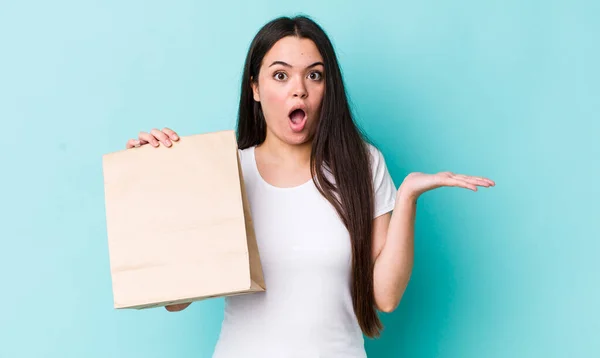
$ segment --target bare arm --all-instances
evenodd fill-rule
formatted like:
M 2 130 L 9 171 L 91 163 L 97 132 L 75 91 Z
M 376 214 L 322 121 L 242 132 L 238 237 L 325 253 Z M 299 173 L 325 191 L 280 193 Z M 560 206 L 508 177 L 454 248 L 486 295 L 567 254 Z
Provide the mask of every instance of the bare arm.
M 376 304 L 379 310 L 386 312 L 390 312 L 396 309 L 407 286 L 412 272 L 414 261 L 414 231 L 416 212 L 416 204 L 420 195 L 427 191 L 444 186 L 453 187 L 459 187 L 476 191 L 478 186 L 488 187 L 495 186 L 495 182 L 487 178 L 470 176 L 448 172 L 443 172 L 435 174 L 428 174 L 416 172 L 408 175 L 403 182 L 396 195 L 396 203 L 392 214 L 388 213 L 379 217 L 374 220 L 373 236 L 374 278 L 374 292 Z
M 374 287 L 375 301 L 379 310 L 386 312 L 392 312 L 398 305 L 408 284 L 414 263 L 414 225 L 416 209 L 416 201 L 404 195 L 399 190 L 394 211 L 381 216 L 374 220 L 373 241 L 373 253 L 375 261 L 374 272 Z

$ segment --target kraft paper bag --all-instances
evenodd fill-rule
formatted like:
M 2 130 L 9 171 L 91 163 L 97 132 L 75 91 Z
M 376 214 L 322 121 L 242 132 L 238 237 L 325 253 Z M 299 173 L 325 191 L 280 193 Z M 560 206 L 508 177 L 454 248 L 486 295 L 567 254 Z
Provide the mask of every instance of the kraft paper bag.
M 182 137 L 169 148 L 161 145 L 157 148 L 148 145 L 107 154 L 102 157 L 104 181 L 106 219 L 114 308 L 147 308 L 196 301 L 207 298 L 260 292 L 266 289 L 241 169 L 234 131 L 221 131 Z

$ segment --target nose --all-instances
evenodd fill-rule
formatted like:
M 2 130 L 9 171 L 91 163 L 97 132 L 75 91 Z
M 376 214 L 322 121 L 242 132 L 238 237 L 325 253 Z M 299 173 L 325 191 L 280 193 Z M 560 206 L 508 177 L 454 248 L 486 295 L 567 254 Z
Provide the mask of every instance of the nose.
M 293 90 L 293 95 L 294 97 L 298 97 L 303 99 L 307 97 L 308 93 L 305 85 L 302 79 L 299 79 L 295 84 Z

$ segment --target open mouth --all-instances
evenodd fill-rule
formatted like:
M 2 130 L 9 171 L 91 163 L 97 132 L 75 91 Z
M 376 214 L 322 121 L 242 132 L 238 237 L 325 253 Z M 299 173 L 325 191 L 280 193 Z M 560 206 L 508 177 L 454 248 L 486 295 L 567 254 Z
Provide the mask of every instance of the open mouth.
M 302 132 L 304 130 L 307 120 L 307 116 L 306 112 L 302 109 L 296 109 L 289 113 L 290 125 L 290 127 L 293 132 L 298 133 Z
M 305 111 L 301 109 L 297 109 L 293 111 L 292 111 L 289 116 L 290 120 L 295 124 L 299 124 L 305 119 L 306 115 Z

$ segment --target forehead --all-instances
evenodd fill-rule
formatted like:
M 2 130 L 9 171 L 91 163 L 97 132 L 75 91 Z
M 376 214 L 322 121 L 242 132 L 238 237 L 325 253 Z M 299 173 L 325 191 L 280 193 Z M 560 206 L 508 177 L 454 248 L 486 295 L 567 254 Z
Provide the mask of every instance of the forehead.
M 288 36 L 283 38 L 276 42 L 274 46 L 265 54 L 263 65 L 270 66 L 273 61 L 283 61 L 295 67 L 297 66 L 301 67 L 306 66 L 318 61 L 323 61 L 321 54 L 313 41 L 309 39 L 292 36 Z

